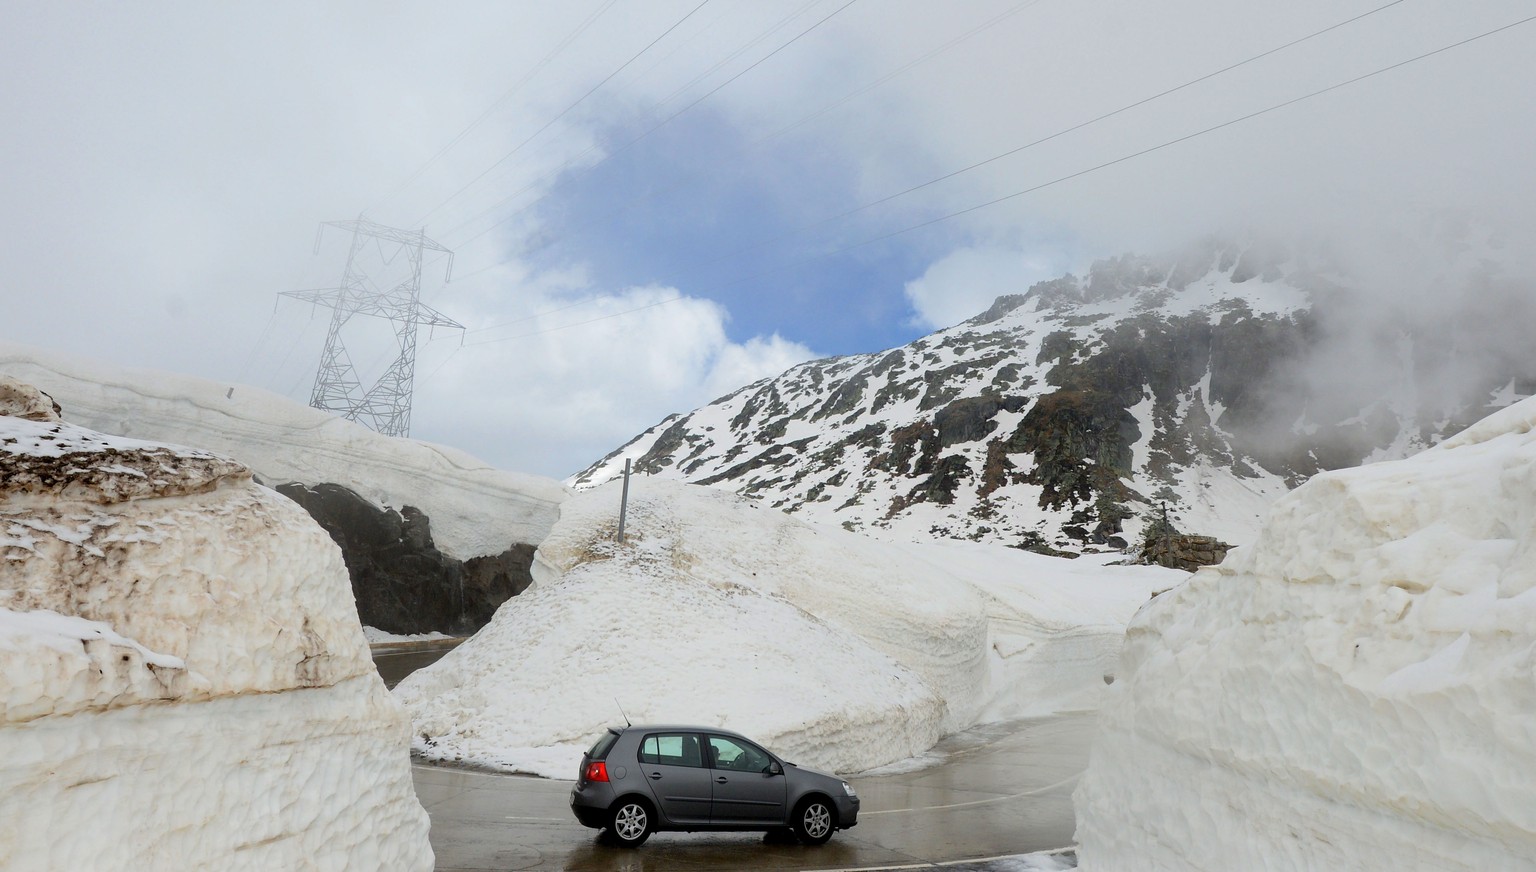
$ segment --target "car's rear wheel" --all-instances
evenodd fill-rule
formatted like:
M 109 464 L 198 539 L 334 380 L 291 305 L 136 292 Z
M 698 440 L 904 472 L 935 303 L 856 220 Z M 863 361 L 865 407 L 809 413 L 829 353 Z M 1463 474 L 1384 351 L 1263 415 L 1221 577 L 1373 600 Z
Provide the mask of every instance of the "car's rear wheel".
M 799 806 L 794 819 L 794 833 L 806 845 L 820 845 L 829 840 L 834 830 L 834 812 L 829 802 L 824 799 L 814 797 L 805 801 Z
M 614 840 L 622 847 L 637 847 L 646 841 L 653 829 L 653 818 L 649 807 L 642 801 L 633 798 L 621 800 L 611 811 L 609 831 Z

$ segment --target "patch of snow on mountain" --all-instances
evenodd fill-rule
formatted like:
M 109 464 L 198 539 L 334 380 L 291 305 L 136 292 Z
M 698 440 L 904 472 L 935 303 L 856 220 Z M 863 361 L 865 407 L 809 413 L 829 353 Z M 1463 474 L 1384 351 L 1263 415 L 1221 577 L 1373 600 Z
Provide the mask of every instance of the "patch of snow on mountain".
M 1154 601 L 1133 620 L 1087 773 L 1076 793 L 1081 866 L 1096 872 L 1219 869 L 1485 870 L 1530 868 L 1536 851 L 1536 605 L 1536 399 L 1505 408 L 1439 445 L 1408 459 L 1319 475 L 1276 503 L 1257 542 Z
M 616 699 L 632 721 L 701 723 L 741 730 L 805 765 L 841 771 L 863 770 L 915 755 L 941 737 L 982 720 L 1044 713 L 1093 703 L 1114 663 L 1125 621 L 1149 595 L 1184 576 L 1171 570 L 1093 566 L 999 547 L 891 545 L 829 527 L 811 525 L 727 492 L 646 478 L 633 481 L 624 545 L 615 543 L 618 483 L 583 493 L 565 504 L 560 521 L 539 550 L 537 585 L 502 606 L 488 627 L 431 666 L 408 676 L 394 691 L 411 714 L 418 752 L 433 759 L 456 760 L 570 778 L 582 751 L 603 728 L 619 720 Z
M 381 435 L 359 425 L 260 389 L 159 372 L 118 367 L 0 341 L 0 372 L 42 388 L 67 409 L 71 420 L 101 433 L 197 447 L 239 460 L 269 484 L 329 482 L 345 486 L 381 507 L 415 506 L 429 516 L 435 545 L 448 555 L 460 559 L 502 552 L 515 543 L 537 543 L 553 524 L 566 491 L 554 480 L 497 469 L 455 448 Z

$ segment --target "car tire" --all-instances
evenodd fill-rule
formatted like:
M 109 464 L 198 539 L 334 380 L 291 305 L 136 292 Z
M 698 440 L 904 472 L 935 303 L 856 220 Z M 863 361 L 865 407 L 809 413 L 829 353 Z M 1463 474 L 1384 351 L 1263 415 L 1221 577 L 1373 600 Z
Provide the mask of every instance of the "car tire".
M 793 822 L 793 829 L 797 838 L 806 845 L 821 845 L 829 840 L 835 828 L 835 812 L 828 800 L 818 797 L 812 797 L 802 802 L 797 808 Z
M 654 828 L 654 814 L 648 804 L 636 798 L 627 798 L 614 805 L 610 815 L 608 832 L 617 845 L 628 848 L 636 848 L 645 842 Z

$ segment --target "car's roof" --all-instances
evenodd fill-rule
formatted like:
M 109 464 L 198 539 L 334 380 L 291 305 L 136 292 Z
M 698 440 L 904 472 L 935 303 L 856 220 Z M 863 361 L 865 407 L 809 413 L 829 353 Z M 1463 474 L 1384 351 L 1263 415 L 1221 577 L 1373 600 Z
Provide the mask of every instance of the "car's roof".
M 635 724 L 628 726 L 616 726 L 609 728 L 617 732 L 624 733 L 633 731 L 654 732 L 703 732 L 728 736 L 744 739 L 750 741 L 755 741 L 740 733 L 719 727 L 681 724 Z

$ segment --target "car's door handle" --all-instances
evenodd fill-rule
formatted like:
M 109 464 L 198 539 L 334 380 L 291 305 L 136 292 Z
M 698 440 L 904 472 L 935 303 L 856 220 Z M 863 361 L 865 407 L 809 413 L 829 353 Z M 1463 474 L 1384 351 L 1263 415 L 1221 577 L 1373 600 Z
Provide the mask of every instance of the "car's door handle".
M 716 778 L 716 783 L 724 784 L 728 782 L 727 778 L 723 776 Z
M 650 773 L 649 777 L 654 780 L 659 780 L 662 776 L 662 774 L 658 772 Z

